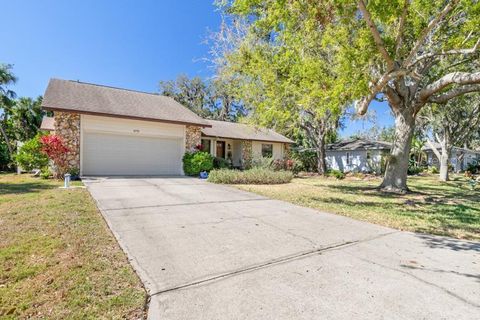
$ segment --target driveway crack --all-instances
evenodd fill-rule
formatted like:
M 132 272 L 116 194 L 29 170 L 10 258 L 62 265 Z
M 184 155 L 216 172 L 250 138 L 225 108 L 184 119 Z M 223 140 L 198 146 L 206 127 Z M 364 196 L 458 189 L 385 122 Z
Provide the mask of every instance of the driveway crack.
M 438 289 L 447 294 L 471 306 L 475 307 L 480 308 L 480 305 L 467 299 L 462 297 L 455 293 L 443 287 L 423 279 L 409 272 L 399 269 L 392 267 L 387 266 L 370 260 L 363 258 L 354 255 L 356 258 L 365 262 L 390 270 L 404 274 L 431 287 Z
M 311 256 L 321 254 L 329 251 L 338 250 L 355 245 L 373 240 L 400 232 L 398 231 L 393 231 L 391 232 L 385 233 L 359 240 L 343 242 L 294 254 L 274 259 L 261 263 L 235 270 L 196 280 L 176 286 L 165 288 L 150 294 L 150 297 L 157 296 L 168 292 L 180 290 L 228 278 L 262 269 L 281 264 L 297 260 Z
M 214 204 L 231 203 L 240 202 L 263 201 L 270 200 L 272 199 L 264 198 L 256 198 L 252 199 L 245 199 L 231 200 L 209 201 L 188 202 L 171 204 L 161 204 L 155 205 L 139 206 L 129 207 L 113 208 L 107 209 L 109 208 L 104 208 L 101 210 L 108 211 L 115 211 L 130 210 L 141 209 L 156 208 L 165 207 L 188 206 L 195 205 Z

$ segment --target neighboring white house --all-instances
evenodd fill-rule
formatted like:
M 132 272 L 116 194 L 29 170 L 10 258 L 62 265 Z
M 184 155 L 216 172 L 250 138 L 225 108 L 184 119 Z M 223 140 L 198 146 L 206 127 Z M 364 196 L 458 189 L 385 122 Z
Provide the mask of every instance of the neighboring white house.
M 376 172 L 380 170 L 382 159 L 383 156 L 389 153 L 391 147 L 390 143 L 379 141 L 369 141 L 361 139 L 355 139 L 340 142 L 328 145 L 326 149 L 326 156 L 327 168 L 337 170 L 344 172 Z
M 452 168 L 455 172 L 459 172 L 467 169 L 468 165 L 472 163 L 480 162 L 480 151 L 476 151 L 465 148 L 453 147 L 450 157 L 450 160 Z M 427 162 L 429 166 L 439 167 L 439 162 L 437 157 L 433 151 L 429 146 L 423 147 L 423 149 L 427 156 Z M 434 148 L 435 146 L 440 153 L 441 151 L 441 147 L 439 143 L 434 143 Z
M 343 172 L 379 172 L 382 164 L 382 157 L 390 154 L 391 144 L 387 142 L 377 141 L 372 141 L 361 139 L 355 139 L 353 140 L 348 140 L 328 145 L 326 149 L 326 156 L 327 168 L 332 169 L 339 170 Z M 454 147 L 450 159 L 453 170 L 457 172 L 465 170 L 469 163 L 480 162 L 480 152 L 471 150 L 464 148 Z M 424 147 L 423 149 L 427 156 L 427 165 L 439 167 L 439 162 L 433 151 L 428 147 Z M 436 145 L 439 151 L 441 146 Z

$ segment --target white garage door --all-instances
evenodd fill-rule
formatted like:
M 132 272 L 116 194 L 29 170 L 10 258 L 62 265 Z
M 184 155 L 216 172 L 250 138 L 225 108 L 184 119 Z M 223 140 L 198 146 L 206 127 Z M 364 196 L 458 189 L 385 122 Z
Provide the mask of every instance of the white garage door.
M 100 133 L 84 132 L 83 139 L 83 145 L 82 174 L 87 176 L 98 175 L 181 175 L 182 139 L 178 138 L 166 138 Z

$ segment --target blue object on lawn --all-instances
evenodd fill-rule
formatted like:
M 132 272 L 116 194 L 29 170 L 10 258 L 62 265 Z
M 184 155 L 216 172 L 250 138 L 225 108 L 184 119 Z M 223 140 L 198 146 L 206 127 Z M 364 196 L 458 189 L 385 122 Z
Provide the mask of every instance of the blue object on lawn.
M 200 171 L 200 178 L 203 179 L 207 179 L 208 177 L 208 173 L 206 171 L 202 171 L 201 173 Z

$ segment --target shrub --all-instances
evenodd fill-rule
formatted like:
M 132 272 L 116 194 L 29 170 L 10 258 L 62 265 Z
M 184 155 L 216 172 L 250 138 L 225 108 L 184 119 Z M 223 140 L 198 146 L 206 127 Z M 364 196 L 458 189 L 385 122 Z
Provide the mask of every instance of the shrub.
M 269 157 L 260 157 L 252 159 L 251 169 L 252 168 L 271 169 L 272 167 L 273 162 L 273 158 Z
M 48 135 L 40 137 L 41 147 L 41 151 L 48 156 L 49 159 L 52 160 L 55 166 L 55 170 L 54 174 L 56 178 L 62 178 L 64 174 L 68 171 L 68 166 L 66 154 L 69 152 L 69 148 L 66 146 L 61 138 L 55 135 Z
M 213 156 L 206 152 L 186 152 L 183 158 L 183 169 L 185 174 L 193 176 L 199 175 L 200 172 L 205 171 L 210 171 L 213 167 Z
M 327 171 L 327 176 L 334 177 L 339 180 L 340 180 L 344 179 L 346 175 L 342 171 L 333 169 Z
M 436 166 L 432 166 L 428 168 L 428 172 L 430 172 L 432 174 L 438 174 L 439 172 L 438 168 Z
M 423 172 L 424 168 L 420 166 L 418 166 L 416 162 L 412 159 L 410 159 L 408 168 L 407 173 L 409 175 L 416 175 L 422 172 Z
M 47 179 L 51 177 L 52 175 L 52 173 L 49 167 L 47 166 L 46 166 L 42 168 L 40 172 L 40 177 L 43 179 Z
M 468 171 L 474 174 L 480 172 L 480 162 L 479 164 L 476 160 L 472 162 L 467 164 L 467 169 L 466 167 L 465 171 Z
M 213 168 L 218 169 L 229 168 L 230 166 L 230 162 L 227 160 L 223 158 L 219 157 L 215 157 L 213 160 Z
M 41 135 L 36 135 L 35 137 L 25 142 L 20 148 L 15 158 L 16 161 L 21 168 L 27 171 L 31 171 L 35 169 L 40 169 L 46 167 L 48 164 L 48 157 L 42 151 Z
M 316 172 L 317 170 L 317 157 L 318 159 L 316 152 L 311 150 L 304 150 L 300 151 L 295 149 L 292 149 L 291 156 L 292 160 L 294 160 L 296 164 L 297 169 L 294 170 L 309 172 Z
M 280 184 L 287 183 L 291 181 L 293 177 L 293 173 L 286 171 L 274 171 L 270 169 L 253 168 L 245 171 L 224 169 L 212 170 L 209 175 L 208 181 L 215 183 L 224 184 Z

